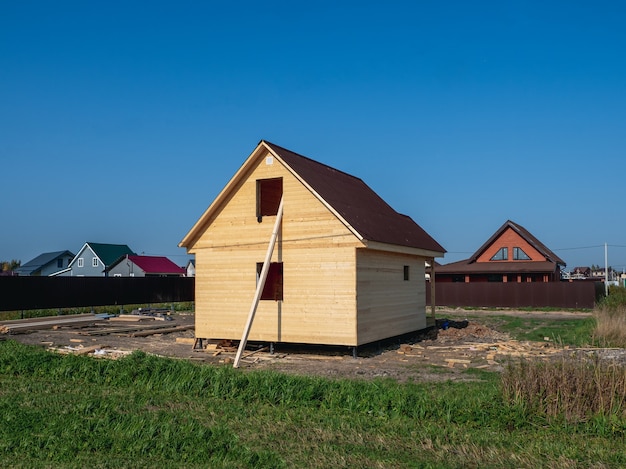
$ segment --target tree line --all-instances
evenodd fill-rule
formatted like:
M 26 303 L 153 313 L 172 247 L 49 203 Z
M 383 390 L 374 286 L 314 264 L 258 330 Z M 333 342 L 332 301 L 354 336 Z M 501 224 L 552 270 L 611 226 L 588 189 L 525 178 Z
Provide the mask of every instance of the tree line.
M 12 271 L 21 266 L 21 262 L 22 261 L 13 259 L 14 260 L 8 261 L 0 261 L 0 271 L 5 272 Z

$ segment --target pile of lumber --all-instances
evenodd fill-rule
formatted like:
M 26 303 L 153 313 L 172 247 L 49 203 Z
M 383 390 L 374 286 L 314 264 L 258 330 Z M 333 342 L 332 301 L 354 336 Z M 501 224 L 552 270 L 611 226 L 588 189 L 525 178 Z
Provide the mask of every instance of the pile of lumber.
M 507 357 L 540 358 L 546 358 L 562 351 L 568 347 L 560 348 L 548 343 L 509 340 L 490 343 L 478 343 L 438 346 L 424 346 L 417 344 L 402 344 L 397 353 L 409 356 L 431 359 L 437 356 L 451 368 L 458 364 L 466 367 L 471 364 L 478 365 L 486 361 L 487 365 L 498 365 L 495 360 L 498 355 L 503 358 Z
M 34 330 L 55 329 L 59 327 L 74 326 L 83 326 L 96 323 L 104 318 L 98 315 L 87 313 L 89 314 L 83 314 L 59 316 L 54 316 L 16 320 L 4 321 L 0 322 L 0 333 L 11 334 L 23 333 Z
M 92 314 L 79 314 L 75 315 L 53 316 L 0 322 L 0 333 L 11 334 L 26 333 L 32 331 L 48 329 L 57 329 L 63 327 L 72 327 L 82 329 L 78 333 L 84 335 L 97 336 L 113 334 L 134 337 L 143 337 L 153 335 L 184 331 L 194 329 L 194 325 L 173 325 L 169 323 L 162 317 L 133 314 L 129 315 L 122 315 L 111 317 Z

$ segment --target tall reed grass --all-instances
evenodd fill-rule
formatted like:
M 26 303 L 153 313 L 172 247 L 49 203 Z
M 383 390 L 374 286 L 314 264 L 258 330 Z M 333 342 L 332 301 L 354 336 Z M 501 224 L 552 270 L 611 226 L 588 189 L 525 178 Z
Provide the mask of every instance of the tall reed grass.
M 594 316 L 596 324 L 593 334 L 594 338 L 594 342 L 601 346 L 626 348 L 626 305 L 622 305 L 611 308 L 607 306 L 601 305 L 594 310 Z
M 609 290 L 609 295 L 600 302 L 594 311 L 594 317 L 596 324 L 593 334 L 594 338 L 594 342 L 601 346 L 626 348 L 626 288 L 620 287 L 611 287 Z
M 626 417 L 626 366 L 617 362 L 603 360 L 596 358 L 577 360 L 569 358 L 548 362 L 528 361 L 524 360 L 509 363 L 502 375 L 501 381 L 504 400 L 510 404 L 522 406 L 528 412 L 553 418 L 562 418 L 571 423 L 587 422 L 595 418 L 612 420 L 617 419 L 623 422 Z M 621 431 L 626 431 L 626 425 Z

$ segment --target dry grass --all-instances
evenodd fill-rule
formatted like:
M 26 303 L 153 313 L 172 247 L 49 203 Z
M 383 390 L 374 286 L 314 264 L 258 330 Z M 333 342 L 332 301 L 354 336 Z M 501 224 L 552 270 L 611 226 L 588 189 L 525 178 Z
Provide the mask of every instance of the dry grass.
M 527 410 L 549 417 L 563 417 L 569 422 L 584 422 L 596 416 L 626 418 L 626 365 L 596 358 L 583 360 L 565 359 L 553 362 L 540 362 L 522 361 L 509 364 L 502 376 L 502 384 L 504 399 L 510 403 L 523 405 Z
M 596 326 L 593 333 L 594 341 L 602 346 L 626 348 L 626 305 L 619 305 L 615 306 L 601 305 L 594 310 L 594 317 L 596 321 Z

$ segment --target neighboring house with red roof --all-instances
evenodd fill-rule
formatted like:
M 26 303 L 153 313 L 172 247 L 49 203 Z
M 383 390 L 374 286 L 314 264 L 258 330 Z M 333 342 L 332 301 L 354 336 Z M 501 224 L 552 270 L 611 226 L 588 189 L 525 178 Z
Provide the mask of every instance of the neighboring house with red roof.
M 251 309 L 259 277 L 276 227 L 276 244 L 249 336 L 249 340 L 355 346 L 426 328 L 425 295 L 425 263 L 444 256 L 445 249 L 409 217 L 398 213 L 360 179 L 266 141 L 261 141 L 226 186 L 179 244 L 195 255 L 196 267 L 196 337 L 210 339 L 241 339 Z
M 107 270 L 108 276 L 115 277 L 180 277 L 185 276 L 185 269 L 177 265 L 165 256 L 125 255 L 112 264 Z
M 508 220 L 468 259 L 435 267 L 435 282 L 542 282 L 561 281 L 561 269 L 565 267 L 566 263 L 521 225 Z

